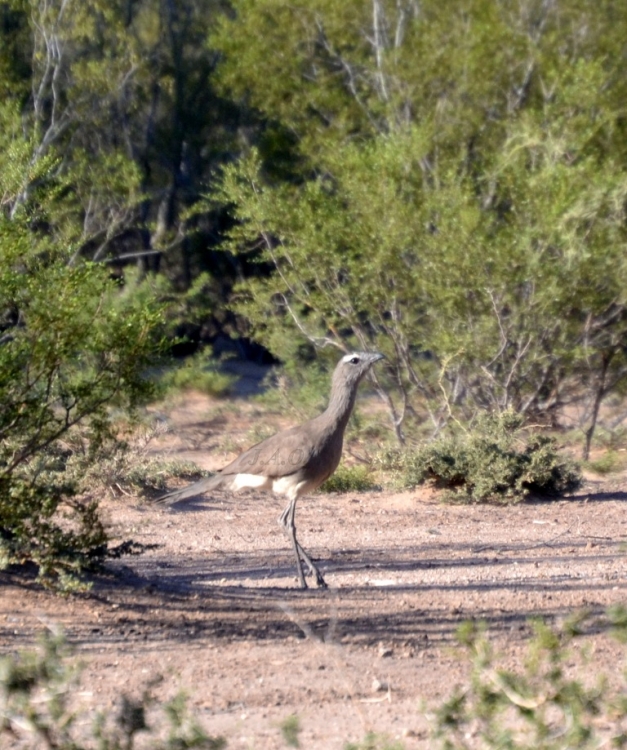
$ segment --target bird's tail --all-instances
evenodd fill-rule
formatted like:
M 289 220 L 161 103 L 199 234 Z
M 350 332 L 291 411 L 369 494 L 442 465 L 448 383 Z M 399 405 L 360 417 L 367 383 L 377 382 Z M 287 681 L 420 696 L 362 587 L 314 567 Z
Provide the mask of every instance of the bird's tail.
M 224 478 L 221 474 L 217 474 L 211 477 L 206 477 L 192 484 L 164 495 L 156 500 L 154 504 L 170 506 L 177 503 L 200 495 L 209 490 L 216 489 L 224 482 Z

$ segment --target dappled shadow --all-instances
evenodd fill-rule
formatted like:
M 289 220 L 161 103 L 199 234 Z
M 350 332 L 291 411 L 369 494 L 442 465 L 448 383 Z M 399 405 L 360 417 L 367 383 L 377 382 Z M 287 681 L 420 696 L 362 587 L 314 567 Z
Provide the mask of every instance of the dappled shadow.
M 587 550 L 586 561 L 600 563 L 615 559 L 625 540 L 594 537 L 596 553 L 588 550 L 590 536 L 562 539 L 562 533 L 552 540 L 536 542 L 493 543 L 469 546 L 465 544 L 436 542 L 409 546 L 390 551 L 377 548 L 352 549 L 330 552 L 317 560 L 325 574 L 341 574 L 368 571 L 391 574 L 438 569 L 469 569 L 481 567 L 511 567 L 529 564 L 545 566 L 554 562 L 568 571 L 560 580 L 576 581 L 577 563 L 583 550 Z M 279 551 L 271 549 L 216 556 L 215 552 L 196 558 L 170 560 L 155 558 L 138 558 L 133 563 L 133 570 L 143 580 L 164 589 L 189 593 L 199 587 L 228 582 L 242 586 L 263 580 L 283 579 L 295 576 L 295 566 L 290 550 Z M 522 585 L 520 578 L 512 579 L 505 577 L 493 582 L 486 581 L 472 585 L 490 588 L 505 588 Z M 534 585 L 541 588 L 548 584 L 533 577 Z M 416 589 L 423 589 L 425 584 L 415 584 Z M 446 584 L 438 583 L 437 588 L 445 588 Z
M 261 550 L 243 554 L 186 559 L 137 558 L 130 564 L 113 563 L 110 574 L 97 577 L 89 598 L 106 606 L 109 617 L 105 622 L 73 627 L 72 640 L 89 650 L 111 642 L 121 649 L 154 648 L 156 643 L 165 650 L 181 642 L 235 640 L 280 641 L 289 636 L 299 638 L 312 637 L 373 646 L 382 641 L 424 649 L 454 641 L 456 628 L 467 618 L 484 620 L 492 632 L 506 634 L 508 638 L 525 638 L 529 632 L 527 621 L 532 617 L 552 618 L 567 616 L 571 607 L 559 604 L 557 593 L 571 592 L 596 593 L 610 589 L 627 591 L 627 583 L 622 580 L 595 581 L 594 585 L 577 575 L 577 564 L 586 539 L 547 544 L 513 543 L 499 546 L 501 557 L 475 553 L 468 545 L 435 542 L 388 552 L 373 548 L 344 550 L 318 562 L 332 587 L 328 590 L 302 590 L 284 585 L 286 580 L 295 580 L 294 562 L 289 551 Z M 481 606 L 481 596 L 490 592 L 526 594 L 519 606 Z M 600 564 L 617 559 L 618 542 L 607 541 L 585 559 Z M 444 580 L 429 580 L 426 574 L 433 570 L 470 571 L 485 566 L 487 574 L 474 580 L 456 574 Z M 555 570 L 541 579 L 532 575 L 520 577 L 520 567 L 528 563 Z M 343 580 L 340 588 L 333 588 L 333 575 L 359 573 L 363 580 L 352 584 Z M 415 581 L 394 580 L 393 576 L 412 572 L 425 573 Z M 488 576 L 490 567 L 501 570 L 499 578 Z M 591 610 L 601 612 L 600 605 L 590 604 Z M 421 604 L 436 597 L 437 604 Z
M 529 617 L 556 618 L 568 615 L 574 603 L 600 613 L 602 601 L 616 601 L 627 592 L 623 555 L 622 509 L 617 509 L 613 526 L 594 526 L 603 536 L 580 533 L 590 528 L 577 520 L 577 533 L 563 526 L 543 527 L 544 539 L 517 539 L 515 526 L 493 541 L 482 534 L 464 536 L 464 541 L 448 541 L 445 534 L 420 532 L 425 540 L 388 545 L 376 538 L 362 547 L 351 535 L 343 534 L 351 548 L 335 549 L 310 543 L 315 528 L 304 527 L 305 546 L 315 557 L 330 586 L 330 590 L 298 590 L 292 553 L 288 545 L 260 549 L 264 539 L 255 533 L 253 520 L 244 528 L 246 549 L 221 552 L 214 547 L 158 547 L 141 556 L 110 562 L 106 573 L 95 577 L 92 590 L 76 597 L 84 603 L 81 617 L 59 605 L 60 619 L 71 641 L 87 652 L 111 645 L 123 652 L 141 649 L 167 651 L 186 641 L 203 649 L 208 643 L 223 644 L 232 641 L 281 642 L 288 638 L 312 638 L 375 648 L 380 641 L 420 651 L 454 642 L 456 628 L 468 618 L 485 620 L 491 631 L 511 639 L 527 638 Z M 216 498 L 192 500 L 172 510 L 203 514 L 208 510 L 227 511 L 238 525 L 240 513 L 259 504 L 254 495 L 242 494 L 235 507 Z M 19 621 L 19 600 L 16 596 L 15 618 L 0 619 L 0 638 L 5 642 L 37 632 L 42 623 L 34 618 L 18 634 L 11 622 Z M 16 585 L 6 573 L 1 573 L 0 585 Z M 138 506 L 139 522 L 151 506 Z M 581 565 L 584 557 L 588 576 L 583 575 Z M 12 615 L 10 600 L 4 612 Z M 25 585 L 38 588 L 32 580 Z
M 182 642 L 196 643 L 241 641 L 272 642 L 309 637 L 326 641 L 375 647 L 380 642 L 423 650 L 454 643 L 457 627 L 468 618 L 485 621 L 493 635 L 504 634 L 509 640 L 524 639 L 529 635 L 528 619 L 540 617 L 550 621 L 570 614 L 570 607 L 535 596 L 508 608 L 481 605 L 481 594 L 490 591 L 546 592 L 591 591 L 589 582 L 563 575 L 553 575 L 543 580 L 505 578 L 497 580 L 397 583 L 383 588 L 364 583 L 323 590 L 308 590 L 268 585 L 269 581 L 294 577 L 293 562 L 289 556 L 265 550 L 251 555 L 231 556 L 216 567 L 215 561 L 193 560 L 174 564 L 164 560 L 134 560 L 132 566 L 116 564 L 112 573 L 96 577 L 92 591 L 79 597 L 100 606 L 101 617 L 84 621 L 69 620 L 64 625 L 70 641 L 87 652 L 112 644 L 121 652 L 143 649 L 167 651 Z M 383 560 L 379 550 L 350 551 L 338 560 L 320 562 L 329 580 L 339 571 L 370 570 L 379 576 L 410 570 L 426 571 L 438 567 L 459 568 L 496 563 L 467 555 L 453 560 L 443 555 L 414 560 L 395 560 L 391 554 Z M 0 638 L 10 640 L 12 634 L 10 622 L 0 622 Z M 518 549 L 516 558 L 496 562 L 501 566 L 525 561 L 522 551 Z M 617 587 L 616 582 L 594 583 L 594 592 Z M 576 564 L 576 554 L 559 559 L 564 566 Z M 437 605 L 421 604 L 432 595 L 437 595 Z M 590 604 L 591 611 L 601 613 L 600 605 Z M 600 562 L 608 556 L 600 554 L 595 556 Z M 625 591 L 627 587 L 621 580 L 619 587 Z M 550 555 L 540 559 L 551 563 Z M 265 587 L 257 584 L 263 578 Z

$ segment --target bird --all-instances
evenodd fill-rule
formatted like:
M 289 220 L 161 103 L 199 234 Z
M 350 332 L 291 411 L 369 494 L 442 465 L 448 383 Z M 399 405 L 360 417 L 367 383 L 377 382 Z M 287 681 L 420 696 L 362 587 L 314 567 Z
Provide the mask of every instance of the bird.
M 342 455 L 344 433 L 355 402 L 358 386 L 373 365 L 385 357 L 381 353 L 355 351 L 344 355 L 337 364 L 332 375 L 328 406 L 322 413 L 300 425 L 283 430 L 251 447 L 214 475 L 162 496 L 155 502 L 169 506 L 219 488 L 234 491 L 245 489 L 271 490 L 277 495 L 286 497 L 289 501 L 279 520 L 290 541 L 296 559 L 300 588 L 307 589 L 303 566 L 303 560 L 319 588 L 327 588 L 324 577 L 296 538 L 295 512 L 298 499 L 316 489 L 335 472 Z

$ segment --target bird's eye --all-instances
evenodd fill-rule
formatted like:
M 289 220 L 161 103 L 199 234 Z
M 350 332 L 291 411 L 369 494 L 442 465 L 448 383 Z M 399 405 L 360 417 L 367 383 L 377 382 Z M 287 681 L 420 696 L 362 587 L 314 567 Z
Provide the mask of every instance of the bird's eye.
M 351 358 L 350 361 L 351 364 L 358 364 L 360 361 L 359 357 L 358 357 L 354 356 L 356 357 Z

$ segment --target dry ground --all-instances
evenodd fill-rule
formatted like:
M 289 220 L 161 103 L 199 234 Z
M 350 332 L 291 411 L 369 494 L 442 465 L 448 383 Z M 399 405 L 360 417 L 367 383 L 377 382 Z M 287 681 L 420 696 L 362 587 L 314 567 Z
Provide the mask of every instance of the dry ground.
M 445 506 L 427 492 L 317 495 L 300 503 L 296 520 L 302 544 L 320 563 L 330 590 L 298 591 L 291 551 L 276 522 L 282 504 L 268 494 L 217 495 L 167 511 L 131 497 L 103 504 L 114 534 L 155 547 L 143 555 L 111 564 L 111 574 L 98 578 L 90 594 L 65 599 L 44 591 L 19 574 L 0 574 L 0 648 L 5 652 L 29 646 L 44 626 L 60 624 L 85 664 L 79 699 L 87 709 L 114 706 L 122 691 L 137 695 L 148 681 L 162 674 L 166 679 L 153 689 L 161 700 L 184 688 L 197 715 L 211 733 L 227 736 L 230 748 L 284 748 L 279 725 L 289 714 L 298 713 L 302 729 L 300 740 L 303 750 L 337 750 L 373 730 L 401 739 L 407 749 L 433 747 L 423 705 L 438 705 L 468 674 L 453 637 L 457 625 L 469 618 L 485 620 L 507 666 L 517 666 L 529 637 L 528 617 L 560 618 L 578 607 L 599 611 L 608 605 L 626 601 L 627 477 L 616 474 L 610 482 L 590 481 L 577 497 L 554 503 L 528 503 L 515 507 Z M 198 395 L 181 404 L 167 417 L 176 427 L 174 436 L 165 438 L 158 450 L 214 467 L 249 439 L 245 409 L 238 424 Z M 595 671 L 616 673 L 623 658 L 621 648 L 606 636 L 591 633 L 581 641 L 591 649 Z M 230 432 L 230 444 L 224 448 L 224 432 Z

